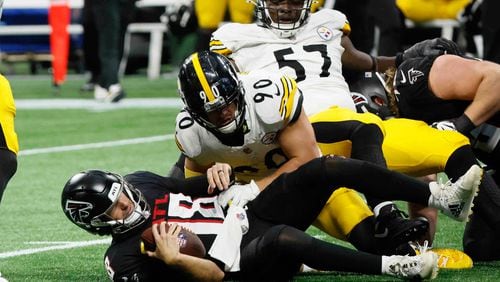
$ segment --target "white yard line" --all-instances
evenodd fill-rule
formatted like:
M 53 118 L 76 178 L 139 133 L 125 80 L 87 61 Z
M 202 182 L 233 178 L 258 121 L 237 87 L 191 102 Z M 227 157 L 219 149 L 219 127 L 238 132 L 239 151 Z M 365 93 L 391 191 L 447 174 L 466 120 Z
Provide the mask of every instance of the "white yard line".
M 0 259 L 19 256 L 32 254 L 49 251 L 55 250 L 70 249 L 90 246 L 102 244 L 108 244 L 112 241 L 109 237 L 108 239 L 104 239 L 87 241 L 63 242 L 41 242 L 41 244 L 45 243 L 47 244 L 51 244 L 52 246 L 43 247 L 39 248 L 32 248 L 8 252 L 0 253 Z M 28 244 L 38 243 L 36 242 L 28 242 Z
M 99 102 L 93 99 L 15 99 L 16 109 L 33 109 L 37 110 L 42 109 L 78 109 L 101 110 L 112 110 L 128 108 L 181 108 L 183 105 L 180 98 L 126 98 L 117 103 L 109 103 Z
M 135 144 L 150 143 L 164 141 L 169 140 L 173 140 L 175 135 L 173 134 L 166 134 L 168 135 L 163 135 L 146 137 L 120 140 L 101 142 L 96 143 L 80 144 L 64 146 L 52 147 L 21 150 L 18 155 L 20 156 L 33 155 L 52 153 L 58 152 L 75 151 L 90 149 L 110 147 L 129 145 Z
M 94 109 L 101 110 L 121 108 L 145 108 L 172 107 L 181 108 L 181 103 L 180 99 L 168 98 L 163 99 L 128 99 L 116 104 L 109 104 L 101 103 L 91 100 L 78 99 L 68 100 L 61 99 L 39 100 L 17 100 L 16 105 L 17 109 Z M 63 146 L 42 148 L 23 150 L 19 152 L 20 156 L 43 154 L 59 152 L 85 150 L 86 149 L 100 148 L 120 146 L 136 144 L 158 142 L 174 139 L 174 134 L 163 135 L 119 140 L 103 142 Z M 54 241 L 26 242 L 26 244 L 35 245 L 49 245 L 49 246 L 37 248 L 31 248 L 0 253 L 0 259 L 32 254 L 49 251 L 57 250 L 70 249 L 110 243 L 112 239 L 107 239 L 84 241 Z

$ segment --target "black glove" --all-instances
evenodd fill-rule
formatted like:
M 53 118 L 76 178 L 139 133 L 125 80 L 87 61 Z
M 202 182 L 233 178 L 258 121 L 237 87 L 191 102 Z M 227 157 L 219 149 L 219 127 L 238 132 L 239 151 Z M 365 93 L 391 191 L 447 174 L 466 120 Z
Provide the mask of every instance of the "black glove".
M 399 66 L 403 61 L 411 58 L 427 56 L 436 56 L 446 54 L 463 55 L 463 53 L 455 42 L 442 38 L 437 38 L 433 39 L 430 39 L 419 42 L 407 49 L 402 53 L 398 53 L 396 56 L 396 66 Z

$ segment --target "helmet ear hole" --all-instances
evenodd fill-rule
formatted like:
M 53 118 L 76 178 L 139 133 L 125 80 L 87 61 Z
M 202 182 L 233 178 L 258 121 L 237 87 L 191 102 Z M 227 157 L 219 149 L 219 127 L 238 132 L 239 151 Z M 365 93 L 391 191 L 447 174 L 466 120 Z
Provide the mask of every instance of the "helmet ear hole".
M 380 97 L 378 96 L 372 96 L 372 101 L 376 104 L 380 106 L 382 106 L 386 105 L 385 101 Z

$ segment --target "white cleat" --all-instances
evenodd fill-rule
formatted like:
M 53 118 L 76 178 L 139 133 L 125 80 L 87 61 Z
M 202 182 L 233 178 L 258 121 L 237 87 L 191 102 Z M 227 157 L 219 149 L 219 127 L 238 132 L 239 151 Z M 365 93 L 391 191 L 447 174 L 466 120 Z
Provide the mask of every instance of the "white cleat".
M 439 270 L 437 262 L 438 262 L 438 255 L 432 252 L 425 252 L 421 254 L 414 256 L 397 256 L 397 255 L 385 257 L 382 257 L 387 259 L 383 261 L 383 268 L 382 273 L 385 274 L 405 279 L 432 279 L 436 278 Z
M 466 221 L 472 212 L 473 202 L 475 196 L 477 196 L 479 186 L 481 182 L 483 171 L 478 165 L 473 165 L 469 170 L 454 183 L 448 182 L 444 184 L 440 184 L 436 182 L 432 182 L 429 184 L 431 192 L 431 195 L 429 199 L 429 206 L 440 209 L 446 215 L 458 221 Z

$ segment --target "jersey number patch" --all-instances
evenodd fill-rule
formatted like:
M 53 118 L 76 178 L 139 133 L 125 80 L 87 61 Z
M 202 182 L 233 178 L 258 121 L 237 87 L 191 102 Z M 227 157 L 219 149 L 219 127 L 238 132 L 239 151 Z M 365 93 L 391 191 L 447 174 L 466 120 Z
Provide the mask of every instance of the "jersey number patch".
M 285 56 L 294 54 L 293 50 L 290 46 L 289 48 L 278 50 L 274 52 L 274 54 L 280 68 L 289 67 L 295 70 L 296 76 L 296 81 L 299 82 L 305 80 L 306 76 L 305 72 L 305 68 L 296 60 L 286 59 Z M 327 77 L 331 74 L 328 70 L 331 65 L 331 59 L 328 55 L 327 50 L 327 45 L 323 44 L 315 44 L 313 45 L 309 45 L 303 46 L 303 50 L 310 53 L 315 52 L 319 52 L 323 60 L 323 65 L 322 63 L 320 77 Z

